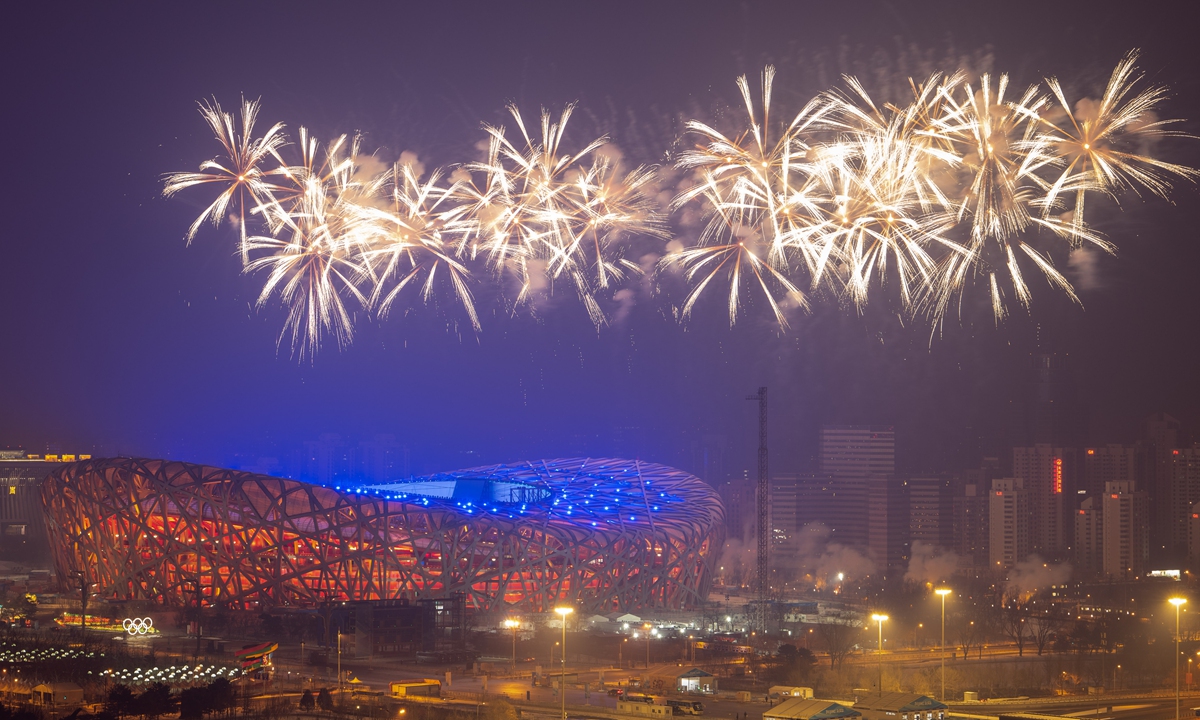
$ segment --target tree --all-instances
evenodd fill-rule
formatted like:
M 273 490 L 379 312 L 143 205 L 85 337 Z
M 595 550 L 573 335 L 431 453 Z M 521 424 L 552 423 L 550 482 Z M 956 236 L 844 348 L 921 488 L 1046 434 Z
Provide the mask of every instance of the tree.
M 180 692 L 179 701 L 180 720 L 199 720 L 203 715 L 212 711 L 210 700 L 211 693 L 208 686 L 200 687 L 185 688 Z
M 105 706 L 108 711 L 114 714 L 118 718 L 130 713 L 133 708 L 135 700 L 133 692 L 127 685 L 121 684 L 116 684 L 109 691 L 106 700 Z
M 770 681 L 795 685 L 806 681 L 815 663 L 815 659 L 810 651 L 805 648 L 799 648 L 790 644 L 785 644 L 780 646 L 767 672 L 767 676 Z
M 853 648 L 858 634 L 857 627 L 849 621 L 840 618 L 832 621 L 817 624 L 817 635 L 823 647 L 830 657 L 831 668 L 836 670 L 840 667 L 843 661 Z
M 322 710 L 327 712 L 331 712 L 334 706 L 331 694 L 327 688 L 321 688 L 318 694 L 316 701 L 317 706 Z
M 314 697 L 310 689 L 305 689 L 299 701 L 299 708 L 304 711 L 312 711 L 315 705 Z
M 174 700 L 171 695 L 170 687 L 164 683 L 156 682 L 151 685 L 144 691 L 137 696 L 134 704 L 137 713 L 153 720 L 163 715 L 171 713 L 174 709 Z
M 227 678 L 217 678 L 208 685 L 208 703 L 212 712 L 223 712 L 228 710 L 236 705 L 236 694 L 232 684 Z
M 983 640 L 984 632 L 981 624 L 977 624 L 974 620 L 969 620 L 960 624 L 959 631 L 959 644 L 963 647 L 964 660 L 968 657 L 972 647 L 981 647 Z
M 1039 657 L 1047 650 L 1051 640 L 1062 625 L 1063 621 L 1059 612 L 1052 608 L 1031 618 L 1032 632 L 1032 638 Z
M 1025 644 L 1029 637 L 1029 630 L 1026 620 L 1027 611 L 1024 607 L 1016 603 L 1012 603 L 1002 608 L 1001 617 L 1001 628 L 1008 637 L 1013 640 L 1018 650 L 1018 656 L 1022 657 Z

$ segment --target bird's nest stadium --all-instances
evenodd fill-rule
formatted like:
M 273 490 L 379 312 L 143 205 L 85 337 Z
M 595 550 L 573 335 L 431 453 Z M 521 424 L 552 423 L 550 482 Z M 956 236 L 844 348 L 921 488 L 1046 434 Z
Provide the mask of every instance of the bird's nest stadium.
M 715 492 L 696 477 L 662 465 L 618 459 L 559 459 L 487 466 L 385 484 L 333 487 L 173 461 L 122 458 L 85 461 L 64 467 L 47 478 L 41 491 L 59 578 L 81 571 L 100 598 L 152 600 L 177 605 L 192 604 L 198 592 L 204 603 L 246 608 L 274 605 L 312 606 L 327 601 L 436 598 L 464 592 L 468 608 L 487 612 L 514 609 L 541 613 L 564 601 L 586 612 L 600 613 L 649 607 L 691 607 L 705 600 L 724 533 L 724 510 Z

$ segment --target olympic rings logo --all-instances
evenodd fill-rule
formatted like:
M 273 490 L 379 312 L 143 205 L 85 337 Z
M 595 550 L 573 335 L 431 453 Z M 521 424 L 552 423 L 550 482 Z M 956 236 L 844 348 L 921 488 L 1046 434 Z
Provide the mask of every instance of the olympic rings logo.
M 153 621 L 149 616 L 144 618 L 127 618 L 122 621 L 122 626 L 129 635 L 143 635 L 152 631 L 153 627 Z

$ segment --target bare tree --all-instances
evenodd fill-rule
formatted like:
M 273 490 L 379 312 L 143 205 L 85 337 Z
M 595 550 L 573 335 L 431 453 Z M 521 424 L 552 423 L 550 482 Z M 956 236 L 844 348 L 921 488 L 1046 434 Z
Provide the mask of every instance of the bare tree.
M 1027 619 L 1027 611 L 1025 607 L 1016 603 L 1011 603 L 1002 609 L 1000 621 L 1002 630 L 1016 645 L 1019 657 L 1023 656 L 1024 645 L 1029 638 L 1029 629 Z
M 829 655 L 832 669 L 838 669 L 846 657 L 854 647 L 858 632 L 857 625 L 851 621 L 839 618 L 817 624 L 817 634 L 822 646 Z
M 1038 656 L 1042 655 L 1048 648 L 1050 640 L 1063 625 L 1063 619 L 1058 610 L 1052 608 L 1041 613 L 1031 616 L 1032 633 L 1031 637 L 1034 643 Z

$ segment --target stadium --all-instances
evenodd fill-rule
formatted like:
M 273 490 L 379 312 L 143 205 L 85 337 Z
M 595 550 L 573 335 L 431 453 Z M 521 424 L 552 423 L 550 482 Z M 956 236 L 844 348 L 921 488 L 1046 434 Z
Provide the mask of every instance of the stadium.
M 724 510 L 715 492 L 696 477 L 662 465 L 618 459 L 557 459 L 487 466 L 384 484 L 333 487 L 174 461 L 122 458 L 85 461 L 65 466 L 45 479 L 41 493 L 58 577 L 81 571 L 100 599 L 156 601 L 180 606 L 197 601 L 239 609 L 283 605 L 310 607 L 328 601 L 438 598 L 462 592 L 470 610 L 543 612 L 566 602 L 585 612 L 604 613 L 649 607 L 686 608 L 704 601 L 712 581 L 712 564 L 723 542 Z

